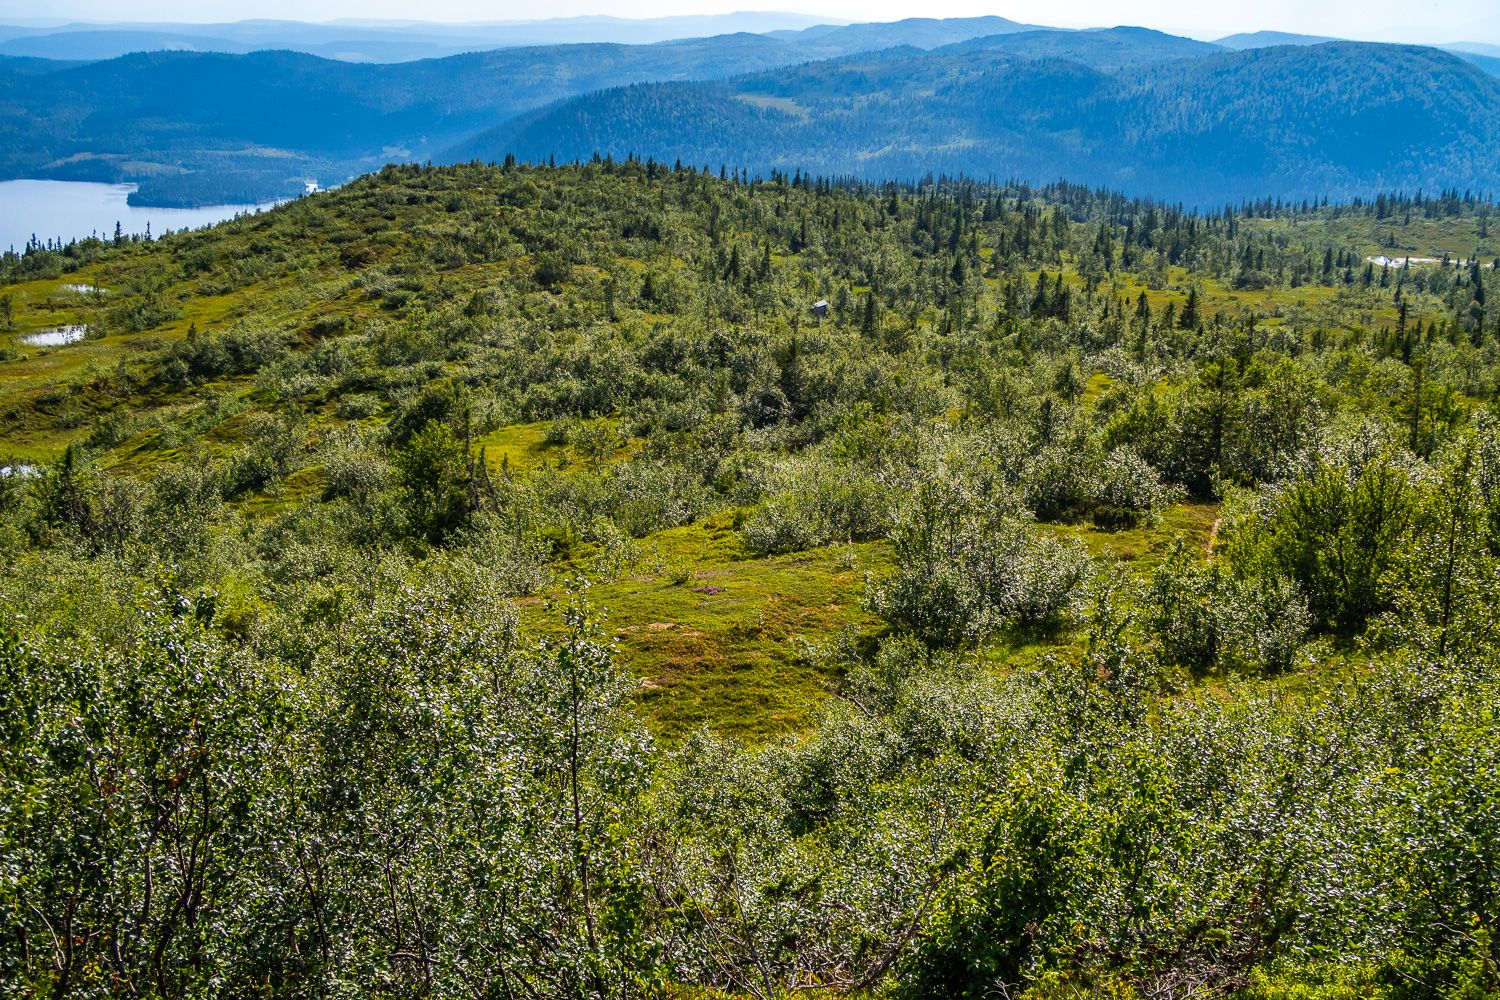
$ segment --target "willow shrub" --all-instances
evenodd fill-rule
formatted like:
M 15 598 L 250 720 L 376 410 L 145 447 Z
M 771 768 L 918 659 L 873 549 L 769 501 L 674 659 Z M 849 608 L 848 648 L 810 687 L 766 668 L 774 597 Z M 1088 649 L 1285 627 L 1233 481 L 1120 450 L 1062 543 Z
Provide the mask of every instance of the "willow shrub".
M 1 653 L 4 782 L 0 792 L 0 963 L 8 989 L 21 995 L 173 997 L 301 992 L 355 996 L 388 990 L 438 996 L 460 995 L 476 976 L 539 997 L 643 991 L 659 972 L 658 947 L 642 935 L 639 886 L 621 830 L 654 766 L 651 743 L 620 709 L 629 685 L 613 667 L 611 651 L 580 604 L 564 609 L 564 632 L 544 644 L 520 646 L 513 616 L 481 591 L 399 588 L 327 627 L 325 642 L 305 673 L 280 667 L 226 643 L 210 628 L 216 609 L 212 597 L 190 598 L 164 580 L 143 604 L 134 636 L 113 648 L 89 642 L 24 643 L 8 630 Z
M 961 476 L 935 472 L 924 477 L 900 509 L 891 534 L 897 569 L 867 583 L 867 605 L 901 632 L 911 634 L 932 649 L 952 649 L 970 645 L 1003 624 L 1055 625 L 1086 593 L 1094 565 L 1080 543 L 1066 543 L 1034 527 L 1014 496 L 1000 486 L 987 489 Z
M 884 536 L 890 527 L 895 490 L 880 476 L 849 464 L 816 459 L 796 463 L 773 474 L 767 488 L 770 496 L 751 514 L 742 531 L 746 546 L 757 552 L 799 551 L 830 544 L 872 540 Z

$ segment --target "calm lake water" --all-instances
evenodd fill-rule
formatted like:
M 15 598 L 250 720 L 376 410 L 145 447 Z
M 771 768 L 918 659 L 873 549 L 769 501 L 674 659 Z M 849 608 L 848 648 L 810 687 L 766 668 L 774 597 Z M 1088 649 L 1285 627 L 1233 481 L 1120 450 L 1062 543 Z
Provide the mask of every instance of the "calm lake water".
M 148 223 L 153 234 L 208 225 L 263 206 L 247 205 L 227 205 L 188 209 L 148 208 L 130 206 L 125 202 L 134 185 L 38 180 L 0 181 L 0 253 L 10 248 L 21 251 L 34 233 L 44 244 L 49 239 L 67 241 L 96 234 L 102 238 L 113 236 L 117 221 L 126 233 L 145 233 Z

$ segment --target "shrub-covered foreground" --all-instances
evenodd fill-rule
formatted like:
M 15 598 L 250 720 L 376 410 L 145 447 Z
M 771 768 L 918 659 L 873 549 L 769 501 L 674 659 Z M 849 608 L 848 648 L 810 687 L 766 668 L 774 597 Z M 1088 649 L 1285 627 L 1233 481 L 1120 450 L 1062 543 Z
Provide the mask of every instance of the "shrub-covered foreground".
M 558 609 L 565 626 L 551 642 L 523 642 L 511 613 L 473 577 L 451 567 L 409 584 L 372 566 L 363 610 L 343 616 L 304 606 L 306 659 L 294 664 L 223 639 L 212 599 L 181 594 L 166 575 L 147 589 L 120 640 L 28 635 L 23 622 L 6 624 L 0 816 L 0 957 L 9 994 L 176 996 L 649 996 L 699 984 L 763 997 L 812 986 L 916 997 L 1071 995 L 1072 990 L 1183 996 L 1266 984 L 1267 969 L 1374 962 L 1373 984 L 1394 996 L 1458 996 L 1494 989 L 1500 748 L 1494 725 L 1495 677 L 1490 660 L 1403 655 L 1379 659 L 1365 678 L 1304 698 L 1257 686 L 1179 698 L 1106 587 L 1088 614 L 1089 650 L 1004 679 L 897 639 L 851 669 L 847 691 L 812 737 L 749 750 L 704 733 L 664 753 L 623 703 L 629 687 L 580 592 Z
M 561 167 L 392 168 L 334 191 L 201 232 L 0 256 L 9 343 L 1 357 L 0 565 L 0 994 L 60 997 L 770 997 L 809 992 L 859 997 L 1160 1000 L 1213 996 L 1466 1000 L 1500 992 L 1495 704 L 1500 624 L 1500 377 L 1500 274 L 1486 266 L 1492 204 L 1452 193 L 1347 206 L 1255 204 L 1203 215 L 1059 185 L 1041 191 L 946 181 L 875 188 L 777 176 L 766 182 L 633 161 Z M 664 687 L 702 695 L 706 674 L 745 695 L 660 723 Z M 779 683 L 811 724 L 756 746 L 723 735 L 789 732 L 756 697 Z M 90 336 L 54 351 L 17 340 L 67 317 Z M 1371 234 L 1435 257 L 1376 271 Z M 1189 508 L 1204 532 L 1170 538 Z M 1439 264 L 1453 232 L 1474 244 Z

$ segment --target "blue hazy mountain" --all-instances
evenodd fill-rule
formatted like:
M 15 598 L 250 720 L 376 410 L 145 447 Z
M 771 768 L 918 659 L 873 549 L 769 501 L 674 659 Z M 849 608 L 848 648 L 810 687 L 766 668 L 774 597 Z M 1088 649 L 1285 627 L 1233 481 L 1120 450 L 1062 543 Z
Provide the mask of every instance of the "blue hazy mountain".
M 1056 31 L 1036 25 L 1022 24 L 997 15 L 965 18 L 910 18 L 892 22 L 857 23 L 844 26 L 820 25 L 798 31 L 776 31 L 770 33 L 772 37 L 802 45 L 828 56 L 883 50 L 899 46 L 930 50 L 975 38 L 1041 30 Z
M 276 49 L 302 52 L 336 60 L 359 62 L 400 62 L 502 48 L 599 42 L 638 44 L 748 32 L 796 31 L 813 25 L 817 19 L 805 15 L 773 12 L 739 12 L 730 14 L 633 19 L 595 16 L 467 24 L 377 21 L 314 23 L 272 20 L 255 20 L 210 24 L 162 23 L 93 24 L 75 23 L 45 28 L 0 24 L 0 54 L 74 60 L 103 60 L 135 52 L 169 50 L 236 53 Z
M 1445 45 L 1441 47 L 1466 61 L 1495 76 L 1500 76 L 1500 47 L 1490 46 L 1464 45 Z M 1486 52 L 1487 49 L 1495 52 Z
M 1224 48 L 1237 50 L 1269 47 L 1283 45 L 1313 45 L 1339 40 L 1328 36 L 1309 35 L 1267 30 L 1248 33 L 1239 33 L 1215 40 L 1215 44 Z
M 70 61 L 28 57 L 0 57 L 0 79 L 8 80 L 12 78 L 52 74 L 86 65 L 86 61 Z
M 1267 194 L 1347 195 L 1394 187 L 1495 189 L 1500 82 L 1474 65 L 1500 66 L 1489 52 L 1353 43 L 1251 45 L 1286 38 L 1261 32 L 1222 46 L 1132 26 L 1082 32 L 1038 29 L 996 17 L 803 27 L 638 45 L 603 43 L 516 47 L 379 66 L 260 47 L 265 39 L 292 34 L 304 45 L 324 45 L 335 29 L 370 46 L 400 27 L 243 22 L 180 36 L 160 25 L 135 27 L 176 49 L 84 63 L 0 55 L 0 179 L 22 177 L 139 182 L 139 199 L 152 204 L 201 204 L 295 193 L 307 179 L 327 185 L 391 161 L 639 154 L 665 160 L 879 177 L 946 172 L 1045 179 L 1059 176 L 1192 201 Z M 190 52 L 213 32 L 232 28 L 245 53 Z M 8 44 L 70 34 L 89 42 L 91 32 L 8 29 Z M 599 19 L 570 19 L 570 29 L 597 30 Z M 414 25 L 415 36 L 452 26 Z M 705 20 L 675 19 L 676 29 Z
M 1337 40 L 1324 36 L 1305 35 L 1274 31 L 1259 31 L 1228 36 L 1217 40 L 1215 44 L 1231 49 L 1244 49 L 1270 47 L 1280 45 L 1314 45 Z M 1500 76 L 1500 46 L 1488 45 L 1481 43 L 1460 42 L 1436 46 L 1473 64 L 1491 75 Z
M 1031 59 L 1065 59 L 1108 72 L 1129 66 L 1146 64 L 1181 58 L 1196 58 L 1226 51 L 1222 46 L 1139 27 L 1122 27 L 1085 31 L 1040 30 L 993 35 L 971 39 L 943 47 L 938 53 L 1003 52 Z
M 169 50 L 238 53 L 281 48 L 351 62 L 400 62 L 502 48 L 601 42 L 644 44 L 745 32 L 758 33 L 803 47 L 812 59 L 907 45 L 926 50 L 981 36 L 1035 30 L 1042 26 L 1023 24 L 998 16 L 941 19 L 913 18 L 892 22 L 817 24 L 807 15 L 772 12 L 740 12 L 729 14 L 634 19 L 594 16 L 459 25 L 416 22 L 339 22 L 323 24 L 269 20 L 257 20 L 212 24 L 160 23 L 95 24 L 77 23 L 45 28 L 0 25 L 0 54 L 71 60 L 104 60 L 136 52 Z
M 79 30 L 46 35 L 21 36 L 0 43 L 0 55 L 76 61 L 101 61 L 134 52 L 163 51 L 209 51 L 229 53 L 245 53 L 260 47 L 255 44 L 208 35 L 146 30 Z
M 288 51 L 261 51 L 240 55 L 175 51 L 149 53 L 41 72 L 38 60 L 0 57 L 0 79 L 8 80 L 0 106 L 0 176 L 140 182 L 143 198 L 155 204 L 210 203 L 228 198 L 272 196 L 300 191 L 304 180 L 335 182 L 391 161 L 424 160 L 483 128 L 559 98 L 633 82 L 711 78 L 806 61 L 805 51 L 761 34 L 739 34 L 650 45 L 587 44 L 500 50 L 392 65 L 351 64 Z
M 1072 58 L 1033 59 L 995 49 L 872 54 L 712 82 L 641 85 L 575 97 L 521 117 L 453 150 L 452 158 L 567 158 L 649 152 L 658 159 L 880 178 L 939 173 L 1068 179 L 1206 204 L 1249 196 L 1341 197 L 1393 188 L 1500 187 L 1500 81 L 1448 52 L 1423 47 L 1339 42 L 1226 51 L 1102 71 Z

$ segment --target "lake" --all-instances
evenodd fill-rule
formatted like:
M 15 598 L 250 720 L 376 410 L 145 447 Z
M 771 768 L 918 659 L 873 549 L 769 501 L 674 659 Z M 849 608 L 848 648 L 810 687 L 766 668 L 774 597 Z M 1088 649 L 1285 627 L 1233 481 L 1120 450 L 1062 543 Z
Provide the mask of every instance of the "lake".
M 49 238 L 66 242 L 96 234 L 103 238 L 112 237 L 117 221 L 126 234 L 145 233 L 148 223 L 153 234 L 208 225 L 263 206 L 247 205 L 223 205 L 189 209 L 136 207 L 126 204 L 134 185 L 40 180 L 0 181 L 0 252 L 12 248 L 21 252 L 34 233 L 44 244 Z

